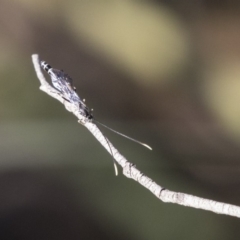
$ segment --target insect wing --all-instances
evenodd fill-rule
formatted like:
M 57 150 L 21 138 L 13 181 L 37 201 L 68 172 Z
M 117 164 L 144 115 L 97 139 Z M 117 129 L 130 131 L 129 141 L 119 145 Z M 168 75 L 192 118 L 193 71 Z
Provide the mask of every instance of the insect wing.
M 63 94 L 65 98 L 71 102 L 75 102 L 78 100 L 74 93 L 74 91 L 72 87 L 72 80 L 68 75 L 61 71 L 56 69 L 51 68 L 48 72 L 51 78 L 51 79 L 53 86 Z

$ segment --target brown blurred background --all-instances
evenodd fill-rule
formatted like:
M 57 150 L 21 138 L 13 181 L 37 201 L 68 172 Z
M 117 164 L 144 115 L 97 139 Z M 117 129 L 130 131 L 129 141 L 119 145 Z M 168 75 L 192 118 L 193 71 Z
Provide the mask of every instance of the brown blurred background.
M 39 84 L 31 62 L 31 54 L 36 53 L 55 68 L 63 69 L 73 78 L 80 96 L 87 99 L 88 107 L 93 108 L 96 119 L 119 131 L 149 144 L 154 148 L 151 152 L 106 130 L 104 132 L 123 155 L 147 175 L 166 188 L 224 202 L 240 205 L 240 11 L 239 1 L 173 0 L 169 1 L 119 0 L 58 1 L 2 0 L 0 4 L 0 115 L 0 239 L 182 239 L 236 239 L 240 236 L 239 219 L 160 202 L 151 194 L 139 185 L 123 176 L 115 177 L 111 157 L 90 134 L 86 129 L 77 123 L 77 119 L 66 111 L 62 105 L 39 90 Z

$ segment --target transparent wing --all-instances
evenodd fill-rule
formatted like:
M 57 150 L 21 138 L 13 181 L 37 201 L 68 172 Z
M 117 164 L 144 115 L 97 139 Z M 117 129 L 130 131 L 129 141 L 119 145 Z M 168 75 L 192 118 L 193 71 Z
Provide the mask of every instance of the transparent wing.
M 66 98 L 71 102 L 79 102 L 83 103 L 83 102 L 78 95 L 75 90 L 75 87 L 73 86 L 73 82 L 69 75 L 60 70 L 54 69 L 50 69 L 49 72 L 49 74 L 51 78 L 53 86 L 63 94 L 65 98 Z
M 70 102 L 78 105 L 80 110 L 81 112 L 82 110 L 82 114 L 88 118 L 91 119 L 93 118 L 91 112 L 86 105 L 81 99 L 78 94 L 77 95 L 76 89 L 73 84 L 73 81 L 69 75 L 60 70 L 55 69 L 51 68 L 48 72 L 51 78 L 52 83 L 55 88 L 60 91 L 64 98 Z

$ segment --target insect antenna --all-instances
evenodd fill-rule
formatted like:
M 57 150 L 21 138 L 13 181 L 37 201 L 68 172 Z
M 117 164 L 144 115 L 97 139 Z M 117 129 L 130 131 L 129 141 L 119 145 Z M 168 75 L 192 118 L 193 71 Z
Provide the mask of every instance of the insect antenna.
M 149 149 L 150 150 L 152 150 L 152 148 L 148 145 L 137 140 L 121 133 L 117 131 L 112 129 L 112 128 L 109 127 L 94 119 L 94 121 L 101 125 L 102 126 L 115 133 L 126 138 L 139 144 Z

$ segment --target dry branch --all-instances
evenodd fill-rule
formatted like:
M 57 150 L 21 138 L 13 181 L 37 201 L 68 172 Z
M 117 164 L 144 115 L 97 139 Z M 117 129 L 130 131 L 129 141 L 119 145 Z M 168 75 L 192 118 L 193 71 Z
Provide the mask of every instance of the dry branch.
M 231 216 L 240 217 L 240 207 L 233 205 L 202 198 L 183 193 L 175 192 L 166 189 L 157 184 L 138 170 L 135 165 L 127 161 L 127 159 L 118 152 L 118 151 L 105 137 L 94 123 L 82 115 L 78 108 L 77 108 L 75 104 L 72 104 L 65 100 L 63 98 L 60 93 L 47 82 L 43 74 L 40 66 L 39 57 L 37 54 L 33 54 L 32 59 L 36 73 L 41 84 L 40 89 L 52 97 L 56 99 L 62 103 L 68 111 L 72 112 L 78 119 L 78 121 L 88 129 L 103 146 L 110 154 L 112 154 L 117 163 L 123 168 L 123 173 L 126 177 L 131 178 L 138 182 L 143 186 L 149 190 L 158 198 L 164 202 L 169 202 L 185 206 L 211 211 L 215 213 L 221 214 L 225 214 Z

